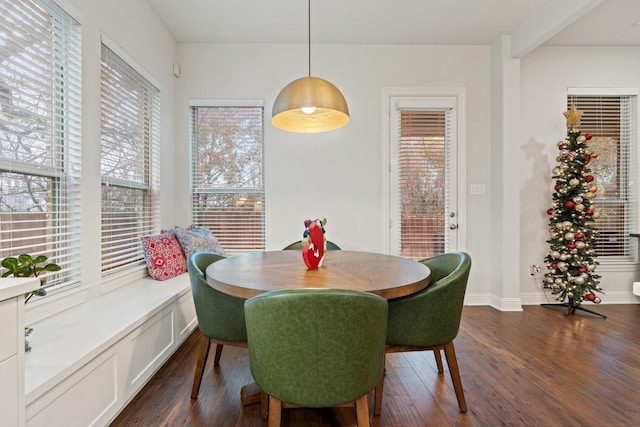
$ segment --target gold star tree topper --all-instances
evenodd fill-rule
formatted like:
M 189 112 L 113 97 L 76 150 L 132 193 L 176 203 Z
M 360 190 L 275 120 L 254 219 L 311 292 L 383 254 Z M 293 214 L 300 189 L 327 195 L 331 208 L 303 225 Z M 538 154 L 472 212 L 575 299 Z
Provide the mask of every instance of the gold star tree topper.
M 571 127 L 579 125 L 583 112 L 577 109 L 575 105 L 572 105 L 570 109 L 563 113 L 566 119 L 566 121 L 567 127 Z

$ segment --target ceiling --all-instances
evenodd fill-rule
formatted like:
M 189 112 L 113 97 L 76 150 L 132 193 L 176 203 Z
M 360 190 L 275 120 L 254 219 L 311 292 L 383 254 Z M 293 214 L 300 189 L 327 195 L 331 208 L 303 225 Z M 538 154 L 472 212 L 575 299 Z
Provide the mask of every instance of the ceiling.
M 640 0 L 313 0 L 311 4 L 311 43 L 371 44 L 489 45 L 501 35 L 510 35 L 519 30 L 533 32 L 546 25 L 550 27 L 539 35 L 536 44 L 575 46 L 640 46 Z M 146 0 L 155 11 L 179 43 L 308 43 L 308 3 L 304 0 Z M 559 17 L 552 27 L 547 22 L 555 20 L 555 13 Z

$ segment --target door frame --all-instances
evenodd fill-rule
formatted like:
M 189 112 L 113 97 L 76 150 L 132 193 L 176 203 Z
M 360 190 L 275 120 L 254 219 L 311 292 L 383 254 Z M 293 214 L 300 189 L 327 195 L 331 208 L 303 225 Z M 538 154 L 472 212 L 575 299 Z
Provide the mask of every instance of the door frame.
M 392 139 L 391 128 L 392 98 L 400 97 L 407 98 L 414 98 L 422 100 L 430 98 L 439 99 L 446 97 L 454 98 L 456 103 L 456 129 L 457 137 L 456 156 L 457 180 L 456 197 L 458 229 L 456 241 L 451 243 L 456 246 L 456 250 L 466 250 L 466 190 L 467 186 L 466 169 L 466 89 L 462 87 L 387 87 L 382 90 L 381 110 L 382 140 L 381 148 L 382 152 L 382 179 L 384 239 L 384 253 L 391 254 L 391 235 L 392 219 L 390 211 L 392 207 L 391 200 L 391 157 L 390 148 Z

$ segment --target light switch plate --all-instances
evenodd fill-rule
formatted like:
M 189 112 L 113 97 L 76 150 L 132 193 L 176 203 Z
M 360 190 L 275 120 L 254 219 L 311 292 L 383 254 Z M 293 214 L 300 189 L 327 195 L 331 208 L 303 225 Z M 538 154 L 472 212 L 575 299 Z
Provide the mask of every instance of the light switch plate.
M 473 194 L 478 195 L 485 194 L 485 185 L 483 184 L 471 184 L 470 189 L 470 193 Z

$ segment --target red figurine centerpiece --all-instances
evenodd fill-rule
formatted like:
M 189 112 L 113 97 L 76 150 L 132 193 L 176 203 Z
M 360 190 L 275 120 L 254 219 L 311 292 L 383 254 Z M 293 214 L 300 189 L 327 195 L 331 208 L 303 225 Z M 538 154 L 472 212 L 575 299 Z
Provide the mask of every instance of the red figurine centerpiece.
M 306 229 L 303 234 L 303 242 L 306 241 L 302 250 L 303 259 L 306 265 L 310 269 L 316 269 L 321 267 L 326 249 L 326 241 L 324 235 L 325 231 L 323 226 L 327 223 L 324 217 L 322 220 L 318 219 L 312 220 L 308 219 L 304 222 Z

